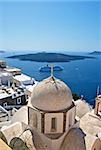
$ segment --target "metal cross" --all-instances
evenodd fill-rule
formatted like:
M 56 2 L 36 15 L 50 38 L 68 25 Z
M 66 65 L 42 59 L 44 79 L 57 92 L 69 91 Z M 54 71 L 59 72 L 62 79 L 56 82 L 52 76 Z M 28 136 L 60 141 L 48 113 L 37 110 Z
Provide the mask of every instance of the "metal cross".
M 52 63 L 51 65 L 51 76 L 53 76 L 53 70 L 54 72 L 53 67 L 54 67 Z

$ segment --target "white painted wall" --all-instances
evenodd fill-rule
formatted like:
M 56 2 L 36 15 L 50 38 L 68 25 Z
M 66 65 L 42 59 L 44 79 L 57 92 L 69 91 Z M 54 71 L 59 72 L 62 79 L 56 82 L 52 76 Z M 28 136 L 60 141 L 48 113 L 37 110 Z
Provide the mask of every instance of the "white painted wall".
M 71 109 L 72 113 L 72 122 L 71 120 L 73 126 L 75 122 L 76 111 L 76 107 L 75 106 Z
M 32 127 L 37 127 L 37 116 L 36 112 L 33 108 L 29 107 L 29 116 L 28 114 L 29 120 L 29 125 Z
M 40 133 L 41 131 L 41 113 L 37 111 L 36 110 L 37 118 L 37 128 Z
M 100 101 L 98 111 L 101 111 L 101 103 Z
M 20 122 L 15 122 L 15 123 L 5 127 L 1 129 L 1 130 L 6 138 L 8 142 L 9 143 L 11 139 L 13 139 L 15 137 L 19 137 L 22 133 L 23 129 L 22 131 L 22 123 Z
M 0 82 L 4 85 L 8 85 L 8 80 L 11 84 L 12 83 L 13 79 L 11 74 L 7 73 L 1 73 L 0 76 Z
M 67 112 L 66 119 L 66 130 L 68 131 L 70 127 L 73 126 L 75 122 L 76 108 L 75 106 Z M 72 125 L 70 126 L 68 125 Z

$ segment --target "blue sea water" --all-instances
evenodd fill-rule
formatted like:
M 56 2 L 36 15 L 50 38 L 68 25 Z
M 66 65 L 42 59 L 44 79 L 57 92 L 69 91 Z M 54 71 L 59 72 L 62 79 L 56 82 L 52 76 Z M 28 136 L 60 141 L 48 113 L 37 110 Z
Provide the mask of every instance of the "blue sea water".
M 88 102 L 92 105 L 93 105 L 95 100 L 97 88 L 99 84 L 101 90 L 101 55 L 99 56 L 93 56 L 97 58 L 93 59 L 91 59 L 77 60 L 69 62 L 53 63 L 56 64 L 57 64 L 63 67 L 65 69 L 62 71 L 58 72 L 54 72 L 54 76 L 61 79 L 62 80 L 70 87 L 73 93 L 77 93 L 79 95 L 83 95 L 87 102 Z M 16 59 L 9 59 L 5 57 L 18 54 L 26 54 L 31 53 L 33 52 L 23 51 L 14 51 L 16 52 L 10 51 L 8 51 L 4 53 L 0 53 L 0 59 L 3 59 L 7 61 L 8 65 L 20 68 L 22 69 L 22 72 L 30 76 L 35 78 L 36 80 L 40 81 L 45 78 L 51 75 L 50 74 L 49 72 L 39 72 L 39 67 L 40 67 L 47 64 L 48 63 L 29 61 L 23 61 Z M 85 56 L 89 54 L 84 53 L 73 53 L 61 52 L 64 53 L 75 55 L 80 55 Z M 34 51 L 33 53 L 35 53 Z

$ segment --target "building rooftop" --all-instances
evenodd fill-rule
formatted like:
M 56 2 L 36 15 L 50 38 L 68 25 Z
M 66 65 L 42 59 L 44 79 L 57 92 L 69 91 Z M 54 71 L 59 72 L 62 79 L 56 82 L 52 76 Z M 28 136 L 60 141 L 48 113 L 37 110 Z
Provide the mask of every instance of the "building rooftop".
M 80 118 L 86 114 L 86 113 L 91 111 L 92 109 L 90 105 L 84 100 L 79 99 L 75 101 L 76 109 L 76 115 Z M 81 112 L 81 110 L 82 110 L 82 111 Z
M 29 80 L 34 80 L 34 79 L 24 74 L 20 74 L 22 75 L 17 75 L 13 77 L 15 79 L 21 82 Z
M 10 97 L 12 95 L 7 94 L 5 91 L 1 90 L 0 91 L 0 99 L 3 99 L 7 97 Z
M 13 67 L 8 67 L 3 70 L 10 72 L 15 71 L 21 71 L 21 69 Z
M 11 73 L 12 75 L 16 75 L 21 74 L 21 69 L 13 67 L 6 66 L 8 67 L 4 68 L 4 71 Z
M 9 126 L 3 126 L 1 129 L 1 131 L 4 135 L 8 142 L 9 143 L 11 139 L 15 137 L 19 137 L 22 133 L 23 131 L 23 127 L 21 122 L 16 122 L 14 123 Z
M 5 71 L 1 71 L 0 73 L 0 77 L 5 76 L 11 76 L 11 74 Z
M 14 115 L 11 119 L 11 123 L 18 122 L 22 122 L 28 124 L 28 107 L 26 106 L 24 106 L 20 108 Z
M 36 84 L 30 85 L 26 85 L 26 89 L 31 92 L 33 91 L 33 88 L 39 83 L 37 81 L 33 82 Z
M 89 134 L 97 136 L 96 135 L 101 132 L 101 118 L 95 115 L 94 114 L 94 110 L 92 110 L 92 111 L 85 114 L 80 120 L 80 126 L 85 133 L 89 133 Z

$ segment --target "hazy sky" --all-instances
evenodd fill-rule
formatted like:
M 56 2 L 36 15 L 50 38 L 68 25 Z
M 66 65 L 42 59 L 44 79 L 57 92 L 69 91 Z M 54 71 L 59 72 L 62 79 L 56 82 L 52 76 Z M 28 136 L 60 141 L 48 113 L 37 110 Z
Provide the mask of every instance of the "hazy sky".
M 4 49 L 9 50 L 7 49 L 24 50 L 30 49 L 37 50 L 61 50 L 76 51 L 101 50 L 101 3 L 97 1 L 98 2 L 79 2 L 81 1 L 75 2 L 58 2 L 31 2 L 33 1 L 27 2 L 9 2 L 5 1 L 7 2 L 0 2 L 0 49 Z

